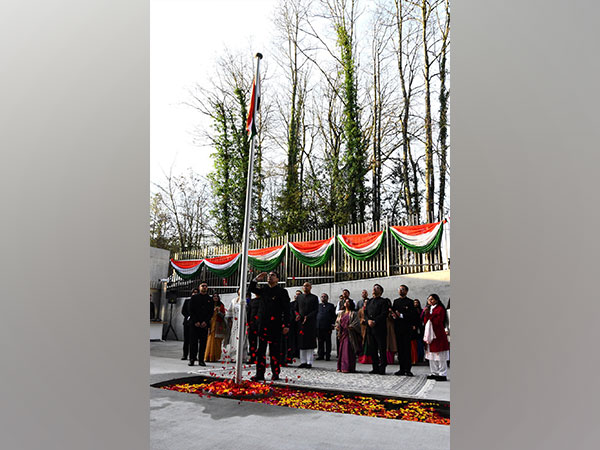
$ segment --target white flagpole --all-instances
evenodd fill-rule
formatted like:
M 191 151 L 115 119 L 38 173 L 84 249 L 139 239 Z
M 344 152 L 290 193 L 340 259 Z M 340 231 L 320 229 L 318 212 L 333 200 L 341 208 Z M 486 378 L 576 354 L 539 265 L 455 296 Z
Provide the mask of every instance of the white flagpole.
M 241 253 L 240 292 L 240 304 L 238 320 L 238 336 L 235 375 L 235 383 L 239 384 L 242 379 L 242 370 L 245 329 L 247 279 L 248 271 L 247 267 L 248 259 L 249 235 L 249 229 L 251 214 L 252 186 L 255 139 L 255 135 L 252 135 L 248 165 L 248 172 L 246 193 L 245 212 L 242 249 Z M 257 128 L 257 107 L 260 96 L 259 71 L 260 61 L 263 58 L 261 53 L 256 54 L 257 61 L 255 83 L 255 98 L 253 116 L 253 123 Z

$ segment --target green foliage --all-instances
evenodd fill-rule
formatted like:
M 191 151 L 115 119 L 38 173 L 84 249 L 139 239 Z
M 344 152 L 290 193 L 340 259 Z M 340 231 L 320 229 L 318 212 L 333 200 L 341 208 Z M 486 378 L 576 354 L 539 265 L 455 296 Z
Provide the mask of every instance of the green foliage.
M 334 222 L 339 224 L 351 222 L 364 222 L 368 198 L 365 183 L 365 176 L 368 170 L 366 148 L 360 123 L 360 109 L 358 103 L 358 99 L 352 41 L 348 30 L 343 24 L 338 24 L 336 28 L 342 64 L 341 70 L 343 75 L 342 94 L 344 106 L 342 120 L 345 145 L 345 152 L 342 160 L 344 164 L 343 171 L 343 182 L 338 171 L 334 169 L 336 202 L 342 207 L 342 211 L 334 216 Z
M 222 244 L 231 244 L 241 241 L 243 232 L 246 184 L 250 143 L 245 127 L 248 108 L 248 93 L 239 86 L 234 89 L 233 96 L 227 104 L 225 101 L 214 104 L 213 123 L 214 132 L 212 139 L 215 151 L 212 155 L 215 165 L 215 170 L 209 174 L 214 202 L 211 214 L 215 222 L 215 234 Z

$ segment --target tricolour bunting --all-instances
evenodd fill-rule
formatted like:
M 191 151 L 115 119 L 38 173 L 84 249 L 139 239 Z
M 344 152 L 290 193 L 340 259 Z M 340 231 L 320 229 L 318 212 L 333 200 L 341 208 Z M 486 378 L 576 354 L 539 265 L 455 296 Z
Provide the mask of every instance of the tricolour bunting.
M 376 254 L 381 247 L 383 240 L 385 230 L 383 231 L 362 234 L 346 235 L 338 235 L 338 241 L 342 246 L 346 253 L 355 259 L 360 260 L 367 260 Z
M 289 242 L 290 249 L 296 258 L 302 263 L 310 267 L 318 267 L 324 264 L 329 258 L 333 249 L 334 237 L 332 236 L 331 238 L 322 240 L 307 241 L 301 242 Z
M 200 270 L 203 264 L 203 260 L 185 260 L 177 261 L 171 258 L 171 264 L 177 274 L 183 279 L 190 279 L 196 277 Z
M 267 272 L 275 269 L 280 263 L 284 255 L 285 244 L 261 249 L 251 250 L 248 251 L 248 261 L 251 266 L 261 272 L 265 271 Z
M 240 253 L 236 253 L 228 255 L 219 256 L 212 258 L 205 258 L 204 263 L 208 269 L 213 273 L 222 278 L 226 278 L 230 276 L 235 273 L 239 266 L 240 257 Z
M 436 248 L 439 244 L 441 240 L 443 232 L 443 225 L 447 220 L 434 223 L 412 226 L 390 226 L 392 236 L 404 247 L 416 253 L 426 253 Z

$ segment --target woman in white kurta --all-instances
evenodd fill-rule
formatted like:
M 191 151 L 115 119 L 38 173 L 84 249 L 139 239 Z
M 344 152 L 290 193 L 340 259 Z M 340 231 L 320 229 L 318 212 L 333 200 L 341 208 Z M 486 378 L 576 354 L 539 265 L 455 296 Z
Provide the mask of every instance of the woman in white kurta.
M 230 331 L 229 337 L 226 339 L 224 347 L 223 355 L 226 360 L 232 362 L 236 361 L 237 357 L 238 334 L 239 326 L 240 296 L 239 298 L 239 291 L 237 298 L 233 299 L 231 304 L 225 315 L 225 319 L 227 320 Z M 246 339 L 245 333 L 243 331 L 242 336 L 244 340 L 242 361 L 247 361 L 247 346 L 245 345 Z

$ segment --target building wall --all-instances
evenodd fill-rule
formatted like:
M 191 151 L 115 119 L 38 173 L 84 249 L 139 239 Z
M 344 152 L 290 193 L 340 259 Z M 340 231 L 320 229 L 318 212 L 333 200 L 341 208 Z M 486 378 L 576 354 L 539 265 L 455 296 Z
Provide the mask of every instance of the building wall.
M 170 252 L 167 250 L 151 247 L 150 248 L 150 301 L 154 303 L 157 317 L 164 318 L 164 305 L 161 305 L 161 292 L 159 280 L 162 279 L 167 278 L 169 269 L 170 259 Z
M 157 281 L 157 280 L 165 278 L 168 276 L 170 252 L 167 250 L 151 247 L 150 248 L 150 278 L 151 282 Z

